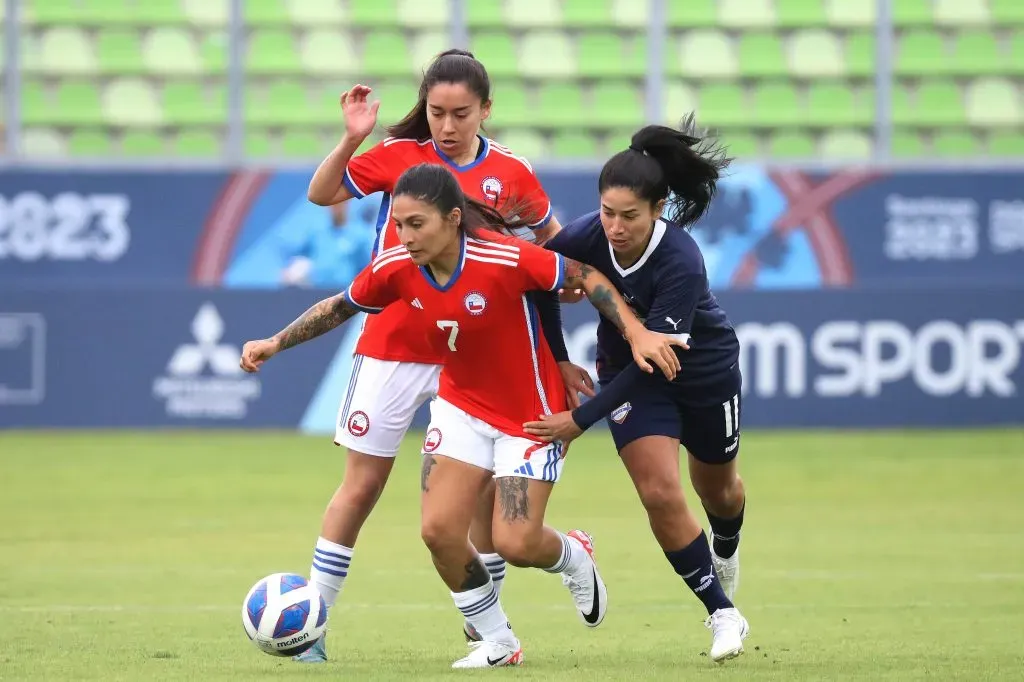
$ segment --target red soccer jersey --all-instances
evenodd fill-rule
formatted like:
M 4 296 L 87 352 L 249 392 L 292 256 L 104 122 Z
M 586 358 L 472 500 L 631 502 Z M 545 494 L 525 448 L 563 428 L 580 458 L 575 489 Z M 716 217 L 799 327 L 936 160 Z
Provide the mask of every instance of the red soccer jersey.
M 418 328 L 430 330 L 426 340 L 443 358 L 438 396 L 509 435 L 527 437 L 521 425 L 544 414 L 566 410 L 565 389 L 558 367 L 539 328 L 537 313 L 525 292 L 533 290 L 558 290 L 564 277 L 564 262 L 561 255 L 511 237 L 495 234 L 485 241 L 464 237 L 459 266 L 447 284 L 439 287 L 427 268 L 416 267 L 403 246 L 384 251 L 358 275 L 345 294 L 354 307 L 376 314 L 389 307 L 399 307 L 405 311 L 407 321 L 416 318 Z
M 360 198 L 375 192 L 384 192 L 377 223 L 378 236 L 373 256 L 400 245 L 395 225 L 391 217 L 392 192 L 399 177 L 406 169 L 421 163 L 447 164 L 467 196 L 483 201 L 504 212 L 518 210 L 534 230 L 546 225 L 552 214 L 550 201 L 526 160 L 515 156 L 509 149 L 481 136 L 481 150 L 475 161 L 463 166 L 456 165 L 429 140 L 420 142 L 412 139 L 390 138 L 384 140 L 366 152 L 350 160 L 344 175 L 344 184 L 353 195 Z M 431 330 L 414 329 L 407 306 L 391 306 L 384 312 L 368 319 L 356 347 L 356 353 L 384 360 L 438 364 L 444 359 L 416 341 Z M 530 233 L 519 235 L 529 239 Z

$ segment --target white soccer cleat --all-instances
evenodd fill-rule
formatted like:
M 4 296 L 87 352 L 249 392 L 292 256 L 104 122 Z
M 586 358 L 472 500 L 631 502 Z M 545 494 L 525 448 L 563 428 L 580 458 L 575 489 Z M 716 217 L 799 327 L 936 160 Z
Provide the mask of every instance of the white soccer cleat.
M 562 573 L 562 581 L 571 593 L 581 619 L 587 627 L 596 627 L 602 623 L 607 611 L 607 589 L 598 571 L 594 557 L 593 538 L 583 530 L 573 530 L 566 534 L 570 541 L 579 543 L 587 554 L 590 560 L 574 574 Z
M 451 668 L 458 669 L 470 669 L 515 666 L 521 665 L 523 661 L 523 653 L 519 641 L 515 640 L 513 644 L 491 641 L 469 642 L 470 653 L 465 657 L 453 663 Z
M 736 608 L 718 609 L 706 619 L 705 624 L 712 632 L 713 639 L 709 654 L 712 661 L 719 663 L 736 657 L 744 652 L 743 641 L 749 634 L 749 624 Z
M 732 557 L 726 559 L 718 556 L 715 552 L 712 541 L 711 546 L 711 551 L 713 566 L 721 586 L 727 597 L 732 601 L 739 584 L 739 551 L 738 547 Z

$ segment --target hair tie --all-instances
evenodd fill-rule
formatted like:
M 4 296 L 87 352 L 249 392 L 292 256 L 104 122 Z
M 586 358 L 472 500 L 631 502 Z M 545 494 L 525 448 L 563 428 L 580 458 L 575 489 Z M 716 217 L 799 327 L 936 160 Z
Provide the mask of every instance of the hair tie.
M 649 156 L 646 150 L 631 143 L 628 148 L 631 150 L 644 154 L 645 156 Z

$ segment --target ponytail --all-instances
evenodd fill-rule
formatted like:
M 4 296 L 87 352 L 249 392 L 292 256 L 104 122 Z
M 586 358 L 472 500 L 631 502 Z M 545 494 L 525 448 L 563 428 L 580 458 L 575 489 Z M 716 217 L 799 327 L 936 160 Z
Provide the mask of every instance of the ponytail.
M 599 177 L 599 192 L 611 187 L 625 187 L 653 205 L 663 200 L 667 201 L 663 213 L 668 220 L 689 227 L 706 213 L 714 196 L 721 174 L 732 161 L 717 140 L 696 128 L 693 113 L 684 117 L 678 129 L 657 125 L 647 126 L 634 133 L 628 149 L 616 154 L 604 166 Z

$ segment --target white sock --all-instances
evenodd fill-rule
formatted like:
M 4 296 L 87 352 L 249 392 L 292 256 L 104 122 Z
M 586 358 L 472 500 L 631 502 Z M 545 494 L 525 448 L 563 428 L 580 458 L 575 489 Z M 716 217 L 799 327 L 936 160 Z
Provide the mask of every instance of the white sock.
M 500 596 L 500 594 L 505 576 L 506 564 L 505 560 L 498 554 L 495 553 L 479 554 L 482 561 L 490 574 L 494 587 L 495 592 Z
M 333 606 L 346 578 L 354 550 L 344 546 L 319 537 L 314 552 L 310 575 L 310 581 L 317 589 L 325 601 L 328 608 Z
M 455 604 L 484 640 L 493 641 L 514 645 L 517 641 L 502 607 L 493 583 L 489 581 L 486 585 L 464 592 L 452 592 L 451 595 Z
M 588 555 L 586 551 L 578 542 L 559 532 L 559 535 L 562 541 L 562 551 L 559 560 L 552 566 L 543 570 L 550 573 L 565 573 L 572 574 L 579 570 L 587 564 Z

